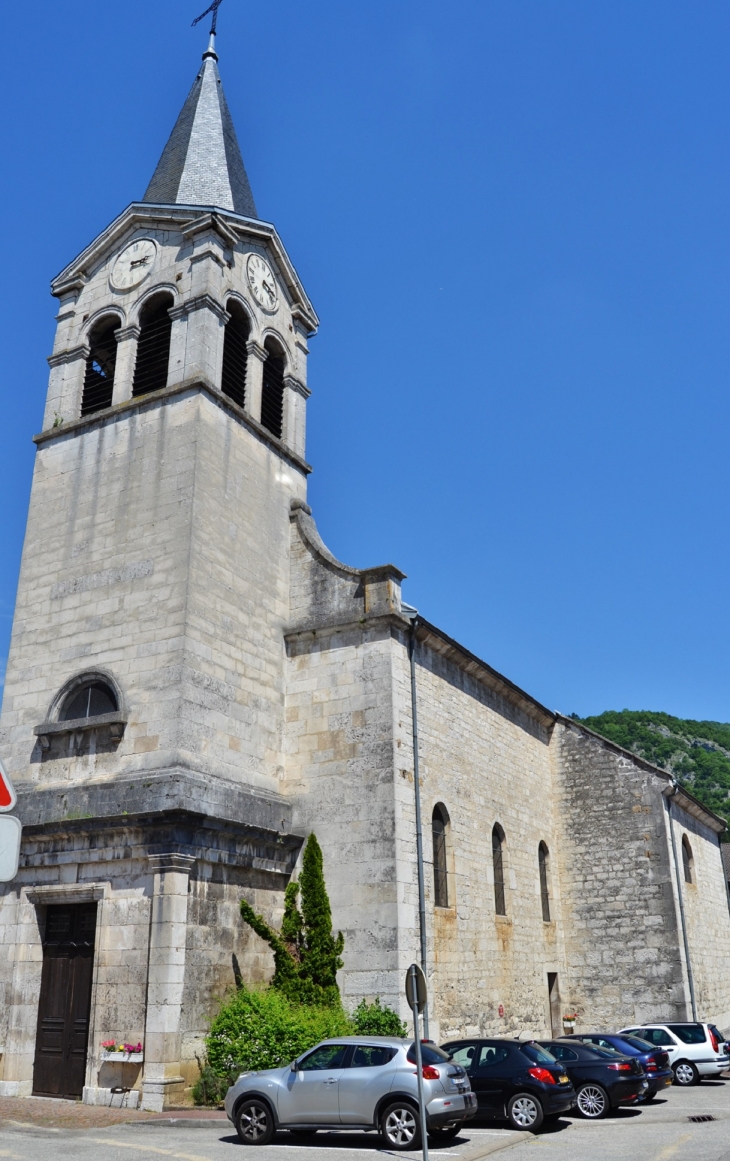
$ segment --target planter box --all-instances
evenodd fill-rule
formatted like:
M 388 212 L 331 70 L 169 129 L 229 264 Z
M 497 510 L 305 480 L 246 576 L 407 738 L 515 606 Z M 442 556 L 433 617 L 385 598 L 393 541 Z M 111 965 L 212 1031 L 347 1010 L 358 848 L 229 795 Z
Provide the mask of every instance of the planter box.
M 104 1052 L 102 1056 L 102 1063 L 110 1062 L 129 1063 L 134 1063 L 141 1064 L 144 1060 L 144 1053 Z

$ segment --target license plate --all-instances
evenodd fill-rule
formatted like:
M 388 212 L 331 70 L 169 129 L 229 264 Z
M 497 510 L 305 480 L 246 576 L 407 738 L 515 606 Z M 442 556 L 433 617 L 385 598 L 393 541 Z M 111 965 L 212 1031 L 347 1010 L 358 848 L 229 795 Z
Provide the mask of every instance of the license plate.
M 559 1083 L 564 1084 L 570 1083 L 569 1082 L 569 1078 L 567 1075 L 563 1074 L 558 1077 Z

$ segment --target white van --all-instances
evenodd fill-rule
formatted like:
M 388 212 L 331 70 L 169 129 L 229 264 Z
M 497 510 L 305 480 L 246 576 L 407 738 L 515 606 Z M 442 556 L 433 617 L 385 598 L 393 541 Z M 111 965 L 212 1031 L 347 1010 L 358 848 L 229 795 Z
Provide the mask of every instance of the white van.
M 727 1053 L 727 1045 L 718 1034 L 715 1026 L 705 1023 L 673 1022 L 666 1024 L 655 1023 L 623 1029 L 622 1033 L 633 1035 L 665 1050 L 668 1054 L 676 1083 L 684 1086 L 696 1084 L 706 1077 L 717 1077 L 730 1067 L 730 1058 Z

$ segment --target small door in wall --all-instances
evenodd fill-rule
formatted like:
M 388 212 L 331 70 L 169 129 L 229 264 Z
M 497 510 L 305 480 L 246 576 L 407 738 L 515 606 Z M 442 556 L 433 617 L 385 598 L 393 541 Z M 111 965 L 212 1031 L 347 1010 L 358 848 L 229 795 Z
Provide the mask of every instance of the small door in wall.
M 44 939 L 41 990 L 39 1005 L 33 1088 L 34 1094 L 76 1099 L 82 1095 L 86 1068 L 97 903 L 73 905 L 54 905 L 47 908 Z
M 561 1015 L 561 1006 L 558 973 L 547 972 L 548 984 L 548 993 L 550 1012 L 551 1033 L 553 1037 L 559 1037 L 563 1035 Z

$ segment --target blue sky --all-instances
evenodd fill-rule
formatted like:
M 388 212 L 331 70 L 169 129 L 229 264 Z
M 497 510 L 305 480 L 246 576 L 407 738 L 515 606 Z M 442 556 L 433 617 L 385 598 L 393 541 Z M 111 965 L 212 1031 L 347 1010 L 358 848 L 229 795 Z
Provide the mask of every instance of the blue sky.
M 392 561 L 409 574 L 403 594 L 429 618 L 552 708 L 588 715 L 609 708 L 652 708 L 691 717 L 730 720 L 730 619 L 727 614 L 730 253 L 729 220 L 730 7 L 720 0 L 573 0 L 429 0 L 254 4 L 224 0 L 219 23 L 220 67 L 260 214 L 276 224 L 323 321 L 311 352 L 308 456 L 314 467 L 309 495 L 322 535 L 339 558 L 361 567 Z M 1 120 L 4 279 L 0 284 L 3 537 L 0 558 L 0 657 L 7 650 L 33 464 L 32 435 L 40 426 L 55 322 L 48 281 L 128 203 L 141 196 L 196 72 L 207 27 L 189 28 L 204 0 L 125 0 L 124 4 L 25 2 L 21 20 L 4 21 L 5 114 Z

